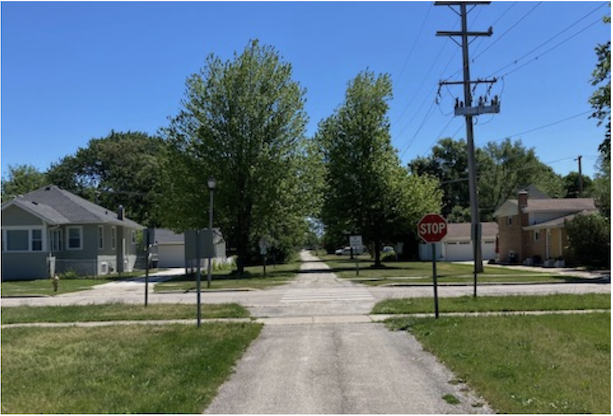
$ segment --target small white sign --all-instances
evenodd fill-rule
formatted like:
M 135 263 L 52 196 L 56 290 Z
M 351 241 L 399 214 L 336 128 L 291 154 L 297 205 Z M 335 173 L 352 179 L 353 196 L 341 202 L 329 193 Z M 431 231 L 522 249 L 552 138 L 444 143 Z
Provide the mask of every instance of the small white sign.
M 270 245 L 268 240 L 264 237 L 259 240 L 259 246 L 261 250 L 264 250 L 268 248 L 269 246 Z
M 362 237 L 360 236 L 350 236 L 349 240 L 350 244 L 350 246 L 354 248 L 355 249 L 361 249 L 363 245 L 362 242 Z

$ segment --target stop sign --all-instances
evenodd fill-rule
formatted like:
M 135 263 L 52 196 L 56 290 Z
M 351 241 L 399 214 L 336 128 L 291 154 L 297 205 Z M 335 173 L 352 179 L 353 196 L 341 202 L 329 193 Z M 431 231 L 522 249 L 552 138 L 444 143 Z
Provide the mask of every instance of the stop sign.
M 425 243 L 433 243 L 438 242 L 446 236 L 447 232 L 447 223 L 441 215 L 437 214 L 426 214 L 418 223 L 418 235 Z

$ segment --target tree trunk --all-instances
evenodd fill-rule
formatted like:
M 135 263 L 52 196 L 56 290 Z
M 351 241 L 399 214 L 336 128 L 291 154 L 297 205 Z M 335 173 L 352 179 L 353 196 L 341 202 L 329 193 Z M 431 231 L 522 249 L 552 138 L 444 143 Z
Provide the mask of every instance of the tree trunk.
M 378 268 L 382 266 L 381 259 L 380 251 L 381 247 L 381 240 L 375 238 L 374 243 L 374 248 L 375 262 L 374 266 Z

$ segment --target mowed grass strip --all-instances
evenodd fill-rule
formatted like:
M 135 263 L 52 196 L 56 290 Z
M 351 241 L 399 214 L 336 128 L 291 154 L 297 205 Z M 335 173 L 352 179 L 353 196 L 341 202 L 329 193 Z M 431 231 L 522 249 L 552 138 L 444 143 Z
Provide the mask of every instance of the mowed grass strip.
M 611 413 L 611 326 L 610 313 L 589 314 L 565 315 L 473 317 L 467 318 L 454 317 L 432 318 L 392 318 L 386 323 L 392 329 L 407 329 L 421 342 L 425 349 L 433 353 L 458 376 L 458 380 L 465 382 L 479 393 L 498 413 L 519 413 L 526 414 L 549 413 Z
M 200 328 L 182 325 L 169 325 L 151 326 L 139 325 L 91 328 L 22 328 L 2 329 L 2 413 L 201 413 L 213 399 L 219 387 L 231 373 L 234 364 L 260 332 L 262 325 L 251 323 L 206 323 Z
M 60 280 L 58 292 L 54 291 L 51 279 L 42 279 L 27 281 L 7 281 L 1 283 L 1 293 L 2 297 L 20 296 L 54 296 L 59 294 L 85 290 L 91 289 L 94 286 L 112 282 L 117 280 L 101 278 L 90 279 L 74 279 Z
M 41 322 L 50 323 L 130 320 L 159 320 L 196 319 L 196 306 L 189 304 L 151 304 L 147 306 L 118 303 L 90 305 L 52 306 L 31 306 L 3 307 L 1 315 L 3 325 L 19 323 L 37 323 Z M 251 315 L 248 310 L 237 304 L 201 304 L 202 319 L 237 318 L 247 318 Z
M 372 268 L 373 261 L 369 256 L 363 255 L 359 257 L 359 277 L 356 277 L 356 262 L 345 256 L 326 255 L 320 257 L 338 277 L 350 279 L 354 281 L 373 286 L 388 284 L 413 283 L 432 283 L 432 262 L 383 262 L 384 268 Z M 484 266 L 484 272 L 478 275 L 478 283 L 525 282 L 571 282 L 588 280 L 576 277 L 534 272 L 510 268 Z M 474 279 L 473 274 L 473 266 L 468 264 L 459 264 L 440 261 L 437 265 L 437 273 L 438 283 L 442 285 L 449 283 L 472 283 Z
M 263 266 L 250 266 L 245 268 L 247 277 L 238 277 L 233 274 L 234 270 L 220 270 L 212 272 L 212 276 L 210 289 L 214 290 L 227 289 L 239 289 L 243 288 L 256 289 L 263 289 L 285 284 L 294 279 L 299 271 L 301 263 L 296 261 L 285 264 L 271 265 L 266 265 L 266 277 L 264 277 L 263 270 Z M 191 291 L 197 288 L 196 276 L 193 275 L 189 276 L 177 276 L 170 280 L 156 284 L 153 289 L 157 292 L 174 291 Z M 204 269 L 201 275 L 201 290 L 207 290 L 207 273 Z
M 611 309 L 611 294 L 555 294 L 546 296 L 530 295 L 506 296 L 481 296 L 477 297 L 467 296 L 451 298 L 439 298 L 439 309 L 440 313 L 451 312 L 480 312 L 529 311 L 582 310 Z M 399 314 L 434 313 L 434 302 L 432 298 L 406 298 L 404 299 L 388 299 L 377 303 L 371 313 L 376 314 Z

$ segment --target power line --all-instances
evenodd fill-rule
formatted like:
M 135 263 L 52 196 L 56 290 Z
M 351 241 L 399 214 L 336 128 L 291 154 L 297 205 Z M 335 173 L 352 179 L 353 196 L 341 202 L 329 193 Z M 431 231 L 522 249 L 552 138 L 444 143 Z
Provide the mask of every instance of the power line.
M 517 63 L 560 36 L 593 14 L 608 3 L 602 3 L 602 4 L 574 22 L 570 25 L 547 40 L 523 55 L 512 62 L 499 69 L 491 74 L 490 77 Z M 601 21 L 601 19 L 598 20 Z
M 405 147 L 401 156 L 401 160 L 403 158 L 406 152 L 410 147 L 421 130 L 425 124 L 431 116 L 432 115 L 435 102 L 433 101 L 428 110 L 425 117 L 415 133 L 411 139 L 407 144 Z
M 396 83 L 401 76 L 405 69 L 414 51 L 418 41 L 421 36 L 422 33 L 426 22 L 429 15 L 433 7 L 431 3 L 429 7 L 423 20 L 420 28 L 418 32 L 418 36 L 415 39 L 408 55 L 401 69 L 401 70 L 395 80 L 394 83 Z
M 501 35 L 497 36 L 495 40 L 486 47 L 483 51 L 473 58 L 472 57 L 472 62 L 476 61 L 480 57 L 512 30 L 528 16 L 538 7 L 543 3 L 542 1 L 538 3 L 526 13 L 516 22 L 503 33 Z
M 552 51 L 561 45 L 565 43 L 598 23 L 601 23 L 602 20 L 600 18 L 586 27 L 557 44 L 552 47 L 541 54 L 535 57 L 529 61 L 518 67 L 504 74 L 503 77 L 505 77 L 512 73 L 516 72 L 529 64 L 537 60 L 541 57 Z
M 531 133 L 535 131 L 541 130 L 564 122 L 581 116 L 586 115 L 592 112 L 592 109 L 584 112 L 573 115 L 544 125 L 537 127 L 521 132 L 512 135 L 508 135 L 498 139 L 492 140 L 487 141 L 490 142 L 495 142 L 504 140 L 508 138 L 514 137 Z
M 490 26 L 495 27 L 498 22 L 504 18 L 513 7 L 517 5 L 517 1 L 511 3 L 509 7 L 506 8 Z M 479 49 L 483 43 L 484 38 L 479 38 L 476 42 L 475 44 L 474 53 L 478 53 Z

